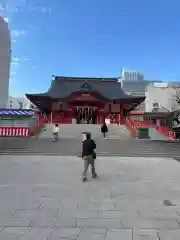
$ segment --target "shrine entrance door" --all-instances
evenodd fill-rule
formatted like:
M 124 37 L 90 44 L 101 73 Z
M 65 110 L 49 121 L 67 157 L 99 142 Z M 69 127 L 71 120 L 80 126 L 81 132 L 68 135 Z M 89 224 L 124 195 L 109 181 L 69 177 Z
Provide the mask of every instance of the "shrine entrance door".
M 77 124 L 96 124 L 97 122 L 97 107 L 87 106 L 76 106 L 75 111 L 75 115 L 74 113 L 76 120 Z

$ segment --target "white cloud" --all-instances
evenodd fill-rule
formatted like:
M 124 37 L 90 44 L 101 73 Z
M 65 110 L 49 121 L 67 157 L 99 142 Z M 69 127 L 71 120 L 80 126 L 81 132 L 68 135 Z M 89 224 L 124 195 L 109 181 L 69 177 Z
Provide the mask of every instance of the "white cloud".
M 12 60 L 11 64 L 13 65 L 17 65 L 15 66 L 19 65 L 19 62 L 13 62 Z
M 33 65 L 29 67 L 32 69 L 37 69 L 37 66 Z
M 18 57 L 13 57 L 12 61 L 15 62 L 20 62 L 20 58 Z
M 25 36 L 26 35 L 26 31 L 24 30 L 13 30 L 12 29 L 11 34 L 13 37 Z
M 46 13 L 47 12 L 47 8 L 46 7 L 42 7 L 41 10 L 42 13 Z
M 13 65 L 18 66 L 20 63 L 20 58 L 18 57 L 13 57 L 11 63 Z
M 16 72 L 14 70 L 12 73 L 11 71 L 11 76 L 17 75 L 16 74 Z
M 0 3 L 0 11 L 4 11 L 5 10 L 5 6 L 4 8 L 3 4 Z
M 43 1 L 37 5 L 37 3 L 29 3 L 32 1 L 22 0 L 0 0 L 0 14 L 1 16 L 5 16 L 7 20 L 7 22 L 11 20 L 14 16 L 19 14 L 21 12 L 25 13 L 32 12 L 38 12 L 43 14 L 47 14 L 52 12 L 52 8 L 49 6 L 45 6 L 43 5 Z
M 4 19 L 8 24 L 9 20 L 6 16 Z
M 44 6 L 40 8 L 40 11 L 45 14 L 46 13 L 50 13 L 51 12 L 51 8 L 50 7 L 46 7 Z
M 28 7 L 29 12 L 30 11 L 36 12 L 40 12 L 44 14 L 49 13 L 52 11 L 51 7 L 47 6 L 39 6 L 37 5 L 33 6 L 34 5 Z
M 39 7 L 37 6 L 30 6 L 29 9 L 29 11 L 38 11 L 39 9 Z
M 17 66 L 23 61 L 27 61 L 30 59 L 26 58 L 21 59 L 18 57 L 13 57 L 11 63 L 13 65 Z

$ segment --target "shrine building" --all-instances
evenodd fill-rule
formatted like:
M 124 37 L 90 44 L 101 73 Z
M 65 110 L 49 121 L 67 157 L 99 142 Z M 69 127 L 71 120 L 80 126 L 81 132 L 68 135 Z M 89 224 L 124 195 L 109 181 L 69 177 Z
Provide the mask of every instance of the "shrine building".
M 108 118 L 114 123 L 120 124 L 124 124 L 127 114 L 139 105 L 145 100 L 145 97 L 139 96 L 132 96 L 125 93 L 121 86 L 121 84 L 118 80 L 118 78 L 99 78 L 77 77 L 62 77 L 56 76 L 51 85 L 48 91 L 44 93 L 30 94 L 26 94 L 27 98 L 39 109 L 38 113 L 38 117 L 39 121 L 46 123 L 75 123 L 79 124 L 83 123 L 100 124 L 104 123 L 105 119 Z

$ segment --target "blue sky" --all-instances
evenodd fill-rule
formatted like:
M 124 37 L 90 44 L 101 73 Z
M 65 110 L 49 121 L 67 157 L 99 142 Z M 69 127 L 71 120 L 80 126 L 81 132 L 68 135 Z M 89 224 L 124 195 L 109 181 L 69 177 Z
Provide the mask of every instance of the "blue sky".
M 10 88 L 12 94 L 18 96 L 22 95 L 26 92 L 31 93 L 36 93 L 46 91 L 50 84 L 52 75 L 103 77 L 113 77 L 120 76 L 121 67 L 144 70 L 146 80 L 180 80 L 180 13 L 179 15 L 180 4 L 180 0 L 153 0 L 149 1 L 141 0 L 29 0 L 1 0 L 0 9 L 0 14 L 8 20 L 12 38 L 12 62 Z

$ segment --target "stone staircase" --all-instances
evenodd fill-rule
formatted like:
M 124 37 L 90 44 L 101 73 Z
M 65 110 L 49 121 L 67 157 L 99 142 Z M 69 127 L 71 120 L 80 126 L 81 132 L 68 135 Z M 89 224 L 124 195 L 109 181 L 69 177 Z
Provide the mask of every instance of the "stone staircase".
M 130 132 L 126 126 L 124 125 L 110 124 L 108 127 L 109 132 L 108 133 L 108 138 L 111 139 L 127 139 L 131 138 L 131 136 Z
M 84 132 L 91 132 L 93 138 L 96 139 L 102 138 L 101 131 L 101 125 L 87 124 L 62 124 L 58 127 L 60 127 L 60 132 L 59 134 L 61 139 L 81 139 L 81 133 Z M 122 125 L 110 124 L 108 127 L 109 130 L 108 134 L 108 138 L 113 139 L 122 139 L 131 138 L 130 134 L 126 126 Z M 53 125 L 51 124 L 46 124 L 43 131 L 42 132 L 39 136 L 40 140 L 41 139 L 47 138 L 46 139 L 52 138 L 52 133 Z
M 95 139 L 97 147 L 96 151 L 98 156 L 131 157 L 167 157 L 180 159 L 180 153 L 179 142 L 165 141 L 138 140 L 132 138 L 124 140 L 125 139 Z M 52 142 L 51 139 L 39 139 L 33 138 L 25 139 L 19 138 L 15 139 L 11 138 L 6 138 L 3 142 L 0 147 L 0 155 L 29 155 L 36 156 L 34 155 L 47 156 L 81 156 L 82 144 L 79 139 L 67 139 L 61 139 L 57 142 Z

